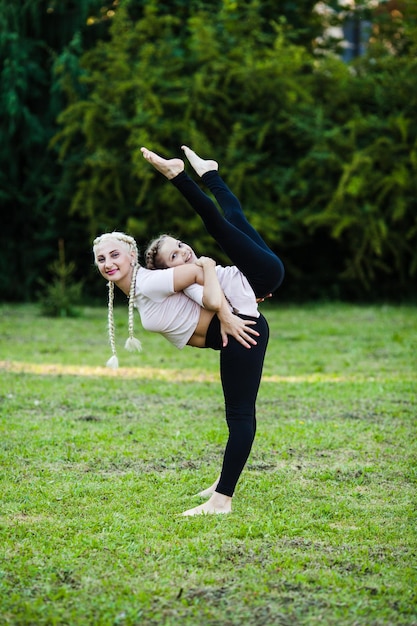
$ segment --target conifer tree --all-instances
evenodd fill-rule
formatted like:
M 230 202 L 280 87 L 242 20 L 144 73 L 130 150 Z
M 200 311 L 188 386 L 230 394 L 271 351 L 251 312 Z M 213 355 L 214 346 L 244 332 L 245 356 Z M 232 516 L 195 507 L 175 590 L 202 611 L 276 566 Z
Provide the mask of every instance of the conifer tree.
M 95 0 L 82 0 L 78 2 L 46 0 L 0 0 L 0 129 L 2 140 L 0 148 L 0 201 L 3 214 L 7 216 L 2 229 L 2 258 L 0 262 L 0 291 L 5 299 L 32 299 L 39 277 L 48 263 L 52 261 L 65 219 L 62 211 L 68 199 L 59 197 L 56 188 L 59 172 L 56 157 L 49 149 L 49 143 L 56 130 L 56 118 L 64 103 L 61 91 L 54 82 L 52 68 L 57 57 L 77 33 L 84 28 L 89 10 L 96 10 L 99 3 Z M 18 280 L 7 270 L 11 254 L 15 260 Z

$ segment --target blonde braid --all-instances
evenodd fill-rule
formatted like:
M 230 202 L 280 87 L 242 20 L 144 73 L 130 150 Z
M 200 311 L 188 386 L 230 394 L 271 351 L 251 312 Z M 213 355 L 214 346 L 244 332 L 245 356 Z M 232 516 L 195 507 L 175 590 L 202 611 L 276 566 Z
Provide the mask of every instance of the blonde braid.
M 105 365 L 114 369 L 118 369 L 118 359 L 116 350 L 115 337 L 114 314 L 114 283 L 109 280 L 108 287 L 109 291 L 108 300 L 108 332 L 112 355 Z
M 125 349 L 132 351 L 141 351 L 142 347 L 141 343 L 138 339 L 134 337 L 134 302 L 136 282 L 136 277 L 140 267 L 140 265 L 136 263 L 133 269 L 129 297 L 128 329 L 129 336 L 125 343 Z

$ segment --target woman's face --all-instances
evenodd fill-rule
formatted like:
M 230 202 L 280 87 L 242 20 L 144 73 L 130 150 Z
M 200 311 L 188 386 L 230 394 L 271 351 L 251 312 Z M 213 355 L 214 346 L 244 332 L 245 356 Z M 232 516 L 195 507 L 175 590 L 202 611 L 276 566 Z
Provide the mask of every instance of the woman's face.
M 135 260 L 134 255 L 129 250 L 127 245 L 115 239 L 109 238 L 98 244 L 94 249 L 95 262 L 101 274 L 106 280 L 111 281 L 117 284 L 126 280 L 130 280 L 132 273 L 132 264 Z
M 181 241 L 174 239 L 173 237 L 167 236 L 163 240 L 160 246 L 157 257 L 159 262 L 167 267 L 173 267 L 189 263 L 196 263 L 197 257 L 191 247 L 187 244 Z

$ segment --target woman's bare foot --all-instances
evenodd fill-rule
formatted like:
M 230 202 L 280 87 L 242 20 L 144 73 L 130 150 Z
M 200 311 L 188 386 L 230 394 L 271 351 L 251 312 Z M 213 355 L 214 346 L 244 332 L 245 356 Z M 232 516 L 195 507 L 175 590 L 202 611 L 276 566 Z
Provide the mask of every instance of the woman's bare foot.
M 213 160 L 205 160 L 200 157 L 192 150 L 188 146 L 183 145 L 181 147 L 185 154 L 188 160 L 193 168 L 200 177 L 205 173 L 209 171 L 218 170 L 218 163 Z
M 217 487 L 220 477 L 220 475 L 213 484 L 209 487 L 205 489 L 197 494 L 196 495 L 200 497 L 210 497 L 215 491 Z
M 141 151 L 145 159 L 153 165 L 155 169 L 164 175 L 167 179 L 171 180 L 184 170 L 184 163 L 181 159 L 177 158 L 169 159 L 168 160 L 161 157 L 155 153 L 149 150 L 145 147 L 141 147 Z
M 183 512 L 182 516 L 190 516 L 212 514 L 224 514 L 231 513 L 232 507 L 232 498 L 223 494 L 217 493 L 219 492 L 214 492 L 208 501 L 198 506 Z

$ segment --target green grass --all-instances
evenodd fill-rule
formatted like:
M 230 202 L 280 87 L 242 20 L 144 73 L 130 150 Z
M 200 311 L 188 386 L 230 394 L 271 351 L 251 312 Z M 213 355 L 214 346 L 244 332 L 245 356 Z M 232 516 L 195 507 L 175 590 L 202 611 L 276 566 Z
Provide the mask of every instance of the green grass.
M 253 452 L 238 486 L 232 515 L 185 518 L 178 514 L 200 501 L 192 495 L 213 481 L 218 472 L 226 434 L 216 352 L 186 348 L 179 352 L 162 339 L 137 329 L 145 348 L 141 355 L 118 350 L 122 368 L 116 373 L 102 367 L 108 357 L 105 309 L 85 309 L 77 319 L 40 318 L 36 306 L 0 306 L 0 429 L 1 496 L 0 555 L 0 623 L 18 625 L 185 625 L 380 626 L 417 625 L 416 462 L 417 364 L 417 308 L 402 306 L 351 306 L 339 304 L 277 307 L 267 302 L 261 306 L 271 325 L 271 337 L 258 404 L 258 430 Z M 126 334 L 126 309 L 116 309 L 118 342 L 122 347 Z

